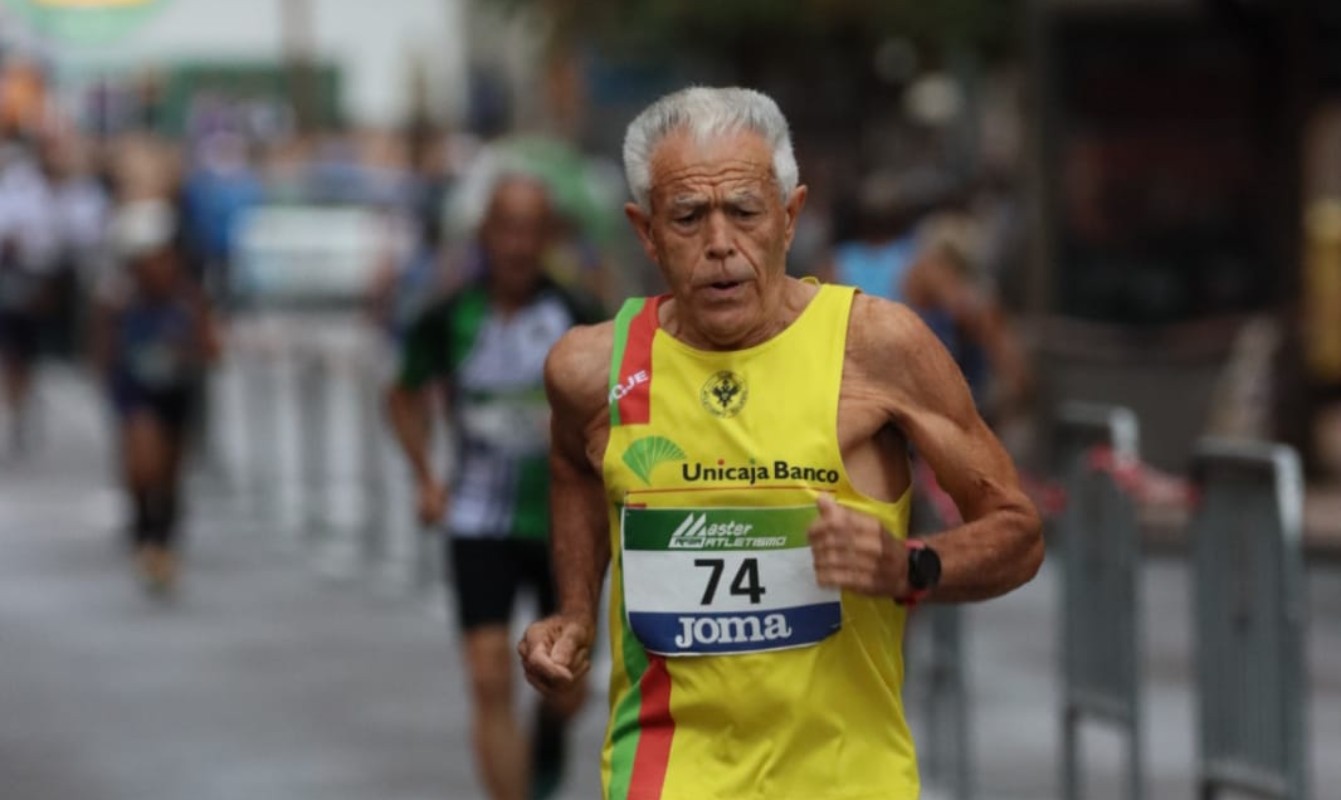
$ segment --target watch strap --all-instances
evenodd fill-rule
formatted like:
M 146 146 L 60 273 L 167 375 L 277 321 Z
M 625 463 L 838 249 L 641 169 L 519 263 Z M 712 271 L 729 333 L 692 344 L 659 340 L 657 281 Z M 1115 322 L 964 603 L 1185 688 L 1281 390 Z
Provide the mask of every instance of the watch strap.
M 894 599 L 896 603 L 911 610 L 930 594 L 931 588 L 915 589 L 910 587 L 909 593 Z M 913 552 L 927 549 L 926 543 L 919 539 L 908 538 L 903 540 L 904 547 L 910 557 Z

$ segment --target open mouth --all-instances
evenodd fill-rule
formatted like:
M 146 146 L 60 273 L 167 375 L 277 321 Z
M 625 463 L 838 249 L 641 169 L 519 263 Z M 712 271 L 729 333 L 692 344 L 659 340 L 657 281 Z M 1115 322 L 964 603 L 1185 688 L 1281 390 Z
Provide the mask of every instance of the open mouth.
M 730 290 L 740 285 L 740 281 L 721 281 L 717 282 L 710 283 L 711 287 L 718 290 Z

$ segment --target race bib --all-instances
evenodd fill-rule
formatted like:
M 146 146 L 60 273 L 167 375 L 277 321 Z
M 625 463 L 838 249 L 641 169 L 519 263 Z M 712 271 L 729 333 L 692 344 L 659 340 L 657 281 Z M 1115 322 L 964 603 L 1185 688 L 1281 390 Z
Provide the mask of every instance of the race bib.
M 666 656 L 753 653 L 815 645 L 841 628 L 841 592 L 817 585 L 806 530 L 818 513 L 815 505 L 766 508 L 624 508 L 621 516 L 624 603 L 631 631 L 648 651 Z
M 516 456 L 527 456 L 545 453 L 548 447 L 549 429 L 549 409 L 542 391 L 500 394 L 484 398 L 468 398 L 462 405 L 459 417 L 463 435 L 500 453 Z
M 155 387 L 164 387 L 176 384 L 184 380 L 186 372 L 186 365 L 177 347 L 168 342 L 144 343 L 133 349 L 130 358 L 130 366 L 132 374 L 145 385 Z

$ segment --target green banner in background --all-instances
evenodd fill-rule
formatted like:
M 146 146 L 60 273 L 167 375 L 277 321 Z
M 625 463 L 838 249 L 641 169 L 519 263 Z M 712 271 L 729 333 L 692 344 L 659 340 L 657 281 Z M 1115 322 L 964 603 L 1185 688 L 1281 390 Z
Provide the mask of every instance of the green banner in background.
M 98 45 L 111 44 L 128 35 L 169 4 L 169 0 L 0 0 L 28 21 L 35 33 L 45 38 L 73 44 Z

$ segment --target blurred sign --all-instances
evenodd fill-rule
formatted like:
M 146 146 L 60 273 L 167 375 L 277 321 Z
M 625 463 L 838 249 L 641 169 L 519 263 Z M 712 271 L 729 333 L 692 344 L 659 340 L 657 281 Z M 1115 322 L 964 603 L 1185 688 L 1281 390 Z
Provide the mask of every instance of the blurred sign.
M 365 297 L 382 258 L 389 252 L 387 226 L 375 211 L 359 208 L 284 207 L 258 209 L 247 214 L 234 230 L 236 259 L 230 279 L 230 291 L 243 302 L 260 305 L 320 305 L 356 303 Z
M 12 8 L 27 17 L 35 32 L 40 35 L 71 42 L 87 44 L 104 44 L 123 37 L 168 4 L 168 0 L 3 0 Z
M 307 93 L 313 122 L 324 127 L 339 123 L 342 76 L 335 64 L 317 61 L 306 63 L 301 75 L 289 66 L 263 60 L 215 60 L 210 61 L 181 61 L 172 66 L 164 89 L 161 131 L 169 136 L 196 135 L 217 127 L 244 130 L 262 139 L 284 135 L 295 109 L 295 99 L 301 93 Z

